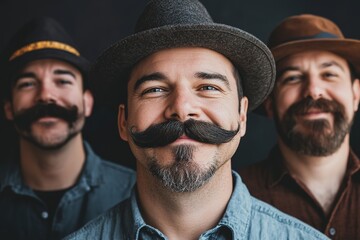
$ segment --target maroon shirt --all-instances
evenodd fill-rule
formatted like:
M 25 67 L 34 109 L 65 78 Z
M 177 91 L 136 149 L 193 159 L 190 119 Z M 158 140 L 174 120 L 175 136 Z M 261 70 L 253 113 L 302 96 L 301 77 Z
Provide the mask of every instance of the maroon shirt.
M 320 205 L 306 186 L 289 174 L 283 163 L 283 158 L 277 146 L 272 151 L 266 160 L 247 167 L 239 169 L 240 176 L 252 195 L 301 220 L 321 231 L 332 239 L 346 240 L 351 239 L 360 239 L 360 164 L 359 160 L 353 152 L 350 152 L 346 175 L 339 191 L 334 201 L 333 207 L 328 216 L 325 214 Z

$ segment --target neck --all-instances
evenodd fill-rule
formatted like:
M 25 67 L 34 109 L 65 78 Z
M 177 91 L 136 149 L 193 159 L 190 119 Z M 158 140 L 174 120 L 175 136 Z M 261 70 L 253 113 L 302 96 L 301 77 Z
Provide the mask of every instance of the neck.
M 329 213 L 332 207 L 335 198 L 341 186 L 344 177 L 346 173 L 350 149 L 349 142 L 349 135 L 347 135 L 339 149 L 334 153 L 328 156 L 310 156 L 296 153 L 290 149 L 280 140 L 279 145 L 281 151 L 284 157 L 285 164 L 291 175 L 302 182 L 311 192 L 322 207 L 325 213 Z
M 46 191 L 59 190 L 68 188 L 74 185 L 80 173 L 85 161 L 85 152 L 83 146 L 82 137 L 80 133 L 59 149 L 49 150 L 41 149 L 28 141 L 20 138 L 20 161 L 23 177 L 25 182 L 30 188 L 38 190 Z
M 230 161 L 218 169 L 214 176 L 203 186 L 193 192 L 181 193 L 175 193 L 168 189 L 159 185 L 159 181 L 152 176 L 146 169 L 138 165 L 137 174 L 137 182 L 139 201 L 141 207 L 142 215 L 146 223 L 158 229 L 162 232 L 170 239 L 198 239 L 202 233 L 216 226 L 223 215 L 233 190 L 233 186 Z

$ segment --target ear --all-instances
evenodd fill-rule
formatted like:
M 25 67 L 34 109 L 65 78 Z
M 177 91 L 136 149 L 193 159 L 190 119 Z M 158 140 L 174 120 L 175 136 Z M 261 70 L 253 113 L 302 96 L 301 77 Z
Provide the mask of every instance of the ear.
M 358 107 L 360 99 L 360 84 L 359 79 L 355 79 L 352 85 L 354 106 L 354 111 L 356 112 L 358 109 Z
M 84 112 L 86 117 L 90 116 L 92 112 L 94 101 L 94 99 L 92 93 L 88 90 L 86 90 L 83 95 L 84 107 Z
M 265 108 L 266 113 L 269 118 L 273 118 L 274 113 L 273 112 L 273 99 L 270 95 L 263 103 L 263 107 Z
M 128 131 L 126 117 L 126 108 L 124 104 L 120 104 L 119 106 L 118 115 L 118 129 L 120 137 L 125 141 L 128 141 L 128 137 L 127 132 Z
M 5 101 L 4 106 L 4 110 L 5 116 L 7 120 L 13 120 L 14 118 L 13 112 L 12 109 L 12 103 L 11 105 L 10 101 Z
M 245 135 L 246 131 L 247 112 L 248 110 L 248 101 L 247 97 L 242 97 L 241 101 L 240 102 L 241 105 L 240 110 L 240 120 L 239 118 L 240 126 L 240 136 L 243 137 Z

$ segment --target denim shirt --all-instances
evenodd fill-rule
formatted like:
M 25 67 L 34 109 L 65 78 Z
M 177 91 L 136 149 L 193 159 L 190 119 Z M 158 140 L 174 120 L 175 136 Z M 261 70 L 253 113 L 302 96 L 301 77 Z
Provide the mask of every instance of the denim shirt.
M 199 239 L 204 240 L 212 239 L 216 240 L 231 239 L 259 239 L 263 240 L 286 239 L 304 239 L 308 240 L 315 239 L 328 239 L 325 235 L 302 222 L 281 212 L 273 207 L 261 201 L 251 197 L 246 187 L 242 182 L 240 177 L 237 173 L 233 172 L 234 186 L 234 190 L 223 217 L 215 227 L 201 234 Z M 128 240 L 132 239 L 139 240 L 162 239 L 163 240 L 168 239 L 161 231 L 145 223 L 141 215 L 136 197 L 135 187 L 130 198 L 124 201 L 94 220 L 78 231 L 67 237 L 66 240 L 87 239 L 99 239 L 106 240 L 115 239 Z
M 0 239 L 60 239 L 80 228 L 89 221 L 112 207 L 121 201 L 129 197 L 131 190 L 136 178 L 135 173 L 133 170 L 102 160 L 95 154 L 87 143 L 84 143 L 86 154 L 86 160 L 81 174 L 77 182 L 72 188 L 65 192 L 60 201 L 54 216 L 53 223 L 49 222 L 47 209 L 44 203 L 23 181 L 20 169 L 19 161 L 19 157 L 14 157 L 0 161 Z

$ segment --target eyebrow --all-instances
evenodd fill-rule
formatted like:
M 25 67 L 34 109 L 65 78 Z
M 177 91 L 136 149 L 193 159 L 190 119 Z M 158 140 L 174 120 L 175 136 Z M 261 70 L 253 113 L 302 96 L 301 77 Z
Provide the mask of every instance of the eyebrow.
M 320 66 L 323 68 L 332 67 L 330 66 L 335 66 L 339 68 L 343 71 L 345 71 L 343 67 L 338 63 L 335 61 L 329 61 L 331 62 L 326 62 L 321 64 Z
M 36 78 L 36 74 L 35 74 L 32 72 L 25 72 L 23 73 L 17 74 L 13 79 L 13 84 L 16 84 L 20 79 L 25 78 Z M 58 69 L 54 71 L 54 74 L 61 75 L 65 74 L 70 75 L 76 79 L 76 78 L 75 74 L 71 72 L 72 71 Z
M 55 69 L 57 70 L 54 70 L 54 74 L 59 75 L 69 75 L 73 77 L 75 80 L 76 78 L 76 77 L 74 73 L 68 70 L 59 69 Z
M 277 72 L 277 78 L 281 77 L 285 72 L 290 71 L 300 71 L 300 68 L 295 66 L 290 66 L 286 67 Z M 339 68 L 343 71 L 345 71 L 343 67 L 338 63 L 334 61 L 328 61 L 330 62 L 325 62 L 321 64 L 320 65 L 321 68 L 325 68 L 333 66 L 335 66 Z
M 134 87 L 134 91 L 136 91 L 139 87 L 142 84 L 149 81 L 159 81 L 167 79 L 167 77 L 163 74 L 159 72 L 157 72 L 147 75 L 145 75 L 138 79 L 135 83 Z M 216 73 L 198 72 L 194 74 L 196 78 L 205 79 L 203 80 L 209 79 L 220 80 L 225 83 L 225 84 L 230 90 L 230 86 L 229 81 L 225 75 L 220 74 Z
M 159 72 L 154 72 L 156 73 L 150 73 L 152 74 L 142 76 L 142 77 L 137 80 L 136 81 L 134 87 L 134 91 L 136 91 L 139 87 L 142 84 L 149 81 L 161 80 L 165 80 L 166 78 L 167 77 L 163 74 Z
M 16 83 L 21 79 L 24 78 L 36 78 L 36 75 L 34 73 L 30 72 L 24 72 L 26 73 L 22 73 L 18 74 L 14 77 L 12 82 L 15 84 Z
M 198 72 L 194 75 L 198 78 L 206 80 L 207 79 L 221 80 L 228 88 L 229 90 L 230 88 L 230 86 L 229 81 L 226 76 L 218 73 L 212 73 L 202 72 Z
M 277 70 L 276 77 L 277 78 L 278 78 L 282 76 L 285 72 L 290 71 L 300 71 L 300 68 L 295 66 L 289 66 L 287 67 L 286 67 L 278 71 Z

